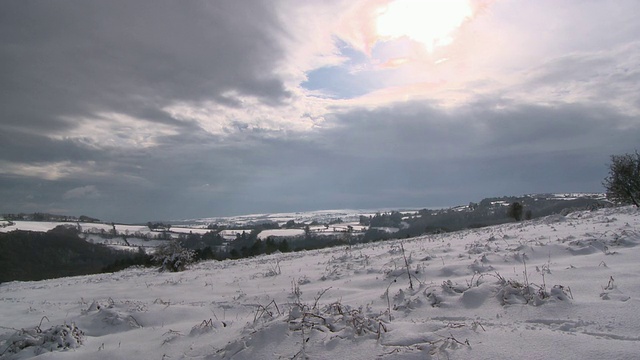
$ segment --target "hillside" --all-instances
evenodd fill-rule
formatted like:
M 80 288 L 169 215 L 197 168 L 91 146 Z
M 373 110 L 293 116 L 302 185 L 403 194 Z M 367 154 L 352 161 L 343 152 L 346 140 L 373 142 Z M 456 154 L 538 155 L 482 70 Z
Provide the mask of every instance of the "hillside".
M 541 217 L 567 210 L 572 210 L 603 206 L 610 204 L 602 193 L 565 193 L 561 194 L 530 194 L 519 196 L 508 196 L 484 198 L 478 202 L 441 209 L 395 208 L 391 209 L 350 209 L 309 211 L 285 213 L 259 214 L 194 219 L 175 221 L 170 223 L 192 225 L 196 224 L 203 225 L 214 224 L 233 227 L 248 227 L 266 223 L 277 223 L 281 225 L 292 220 L 298 223 L 326 223 L 339 219 L 345 222 L 357 222 L 361 216 L 369 216 L 384 212 L 398 211 L 404 214 L 428 214 L 430 218 L 430 223 L 440 226 L 468 226 L 473 221 L 480 222 L 484 221 L 490 224 L 505 222 L 506 207 L 513 202 L 519 202 L 523 204 L 526 210 L 530 210 L 533 217 Z M 459 215 L 455 220 L 451 220 L 454 213 Z M 459 216 L 463 220 L 457 220 Z M 461 225 L 452 224 L 457 222 Z
M 101 272 L 103 268 L 118 261 L 122 261 L 132 256 L 129 252 L 117 251 L 102 244 L 93 244 L 79 237 L 75 227 L 59 226 L 46 232 L 22 231 L 14 231 L 10 233 L 0 233 L 0 283 L 15 280 L 40 280 L 58 277 L 92 274 Z
M 203 262 L 182 273 L 161 273 L 151 269 L 131 269 L 115 273 L 32 282 L 13 282 L 0 285 L 0 359 L 25 359 L 46 352 L 46 359 L 256 359 L 369 359 L 373 358 L 404 359 L 502 359 L 525 358 L 566 359 L 635 359 L 640 341 L 640 269 L 636 263 L 640 255 L 640 212 L 630 206 L 556 215 L 535 220 L 415 238 L 295 253 L 277 254 L 233 261 Z

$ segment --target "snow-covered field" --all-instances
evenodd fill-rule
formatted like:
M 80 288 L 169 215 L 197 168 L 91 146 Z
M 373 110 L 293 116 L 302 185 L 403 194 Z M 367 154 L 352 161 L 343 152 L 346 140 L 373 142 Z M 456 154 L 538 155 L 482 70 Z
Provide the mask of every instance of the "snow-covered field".
M 348 223 L 343 223 L 328 225 L 318 225 L 310 226 L 309 229 L 310 233 L 317 236 L 328 236 L 335 237 L 344 236 L 345 233 L 350 231 L 358 233 L 364 233 L 369 227 L 361 225 L 357 222 L 346 222 Z M 261 231 L 258 235 L 259 239 L 264 240 L 270 237 L 303 237 L 305 234 L 305 229 L 270 229 Z
M 16 221 L 13 225 L 5 226 L 0 228 L 0 232 L 8 232 L 16 230 L 20 230 L 40 232 L 45 232 L 51 230 L 57 226 L 66 224 L 71 225 L 75 225 L 75 223 L 50 222 L 40 221 Z
M 259 239 L 264 240 L 270 237 L 284 237 L 303 236 L 306 232 L 302 229 L 271 229 L 269 230 L 264 230 L 259 233 L 258 236 Z
M 638 359 L 640 355 L 640 211 L 627 207 L 543 218 L 525 222 L 424 237 L 295 253 L 275 254 L 244 260 L 200 263 L 182 273 L 160 273 L 152 269 L 131 269 L 116 273 L 32 282 L 13 282 L 0 285 L 0 358 L 19 359 L 35 357 L 48 359 L 374 359 Z
M 291 219 L 297 223 L 310 223 L 314 221 L 321 223 L 328 223 L 333 220 L 340 219 L 344 222 L 354 222 L 357 224 L 360 216 L 372 216 L 378 213 L 388 212 L 395 210 L 405 212 L 417 212 L 417 209 L 409 210 L 405 209 L 401 210 L 397 209 L 378 209 L 374 210 L 368 209 L 338 209 L 334 210 L 324 210 L 284 213 L 254 214 L 224 217 L 201 218 L 197 219 L 183 220 L 180 221 L 189 224 L 216 224 L 228 226 L 257 224 L 267 222 L 275 222 L 282 226 Z
M 82 233 L 80 235 L 84 240 L 97 244 L 104 244 L 114 249 L 132 251 L 138 251 L 139 246 L 143 248 L 149 253 L 151 253 L 160 245 L 166 243 L 166 240 L 157 240 L 152 238 L 162 232 L 160 231 L 152 231 L 145 225 L 129 225 L 117 224 L 113 225 L 100 223 L 64 222 L 17 221 L 10 226 L 0 227 L 0 232 L 8 232 L 16 230 L 43 232 L 49 231 L 60 225 L 73 226 L 80 225 Z M 170 231 L 165 235 L 175 239 L 184 234 L 204 234 L 211 231 L 210 229 L 187 227 L 171 227 Z M 101 233 L 110 233 L 115 226 L 115 236 L 102 236 Z M 122 237 L 126 237 L 126 241 Z
M 0 227 L 0 232 L 8 232 L 18 230 L 44 232 L 51 230 L 60 225 L 69 225 L 73 226 L 80 225 L 82 232 L 91 233 L 109 232 L 115 227 L 117 235 L 135 235 L 133 234 L 150 235 L 157 234 L 159 231 L 152 231 L 145 225 L 135 225 L 115 224 L 113 225 L 101 223 L 63 222 L 19 221 L 15 221 L 13 225 Z M 191 233 L 204 234 L 211 231 L 210 229 L 190 227 L 171 227 L 170 231 L 173 233 L 187 234 Z

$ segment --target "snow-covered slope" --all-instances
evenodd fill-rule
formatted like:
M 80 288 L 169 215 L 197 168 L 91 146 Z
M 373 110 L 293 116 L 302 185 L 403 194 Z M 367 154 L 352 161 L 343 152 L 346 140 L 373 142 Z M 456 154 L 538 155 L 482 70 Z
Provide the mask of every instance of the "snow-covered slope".
M 35 357 L 47 359 L 285 359 L 297 358 L 324 359 L 448 359 L 637 359 L 640 352 L 640 213 L 634 208 L 626 207 L 542 218 L 533 221 L 417 238 L 297 253 L 275 254 L 245 260 L 199 263 L 183 273 L 160 273 L 152 269 L 131 269 L 117 273 L 30 282 L 14 282 L 0 285 L 0 358 L 17 359 Z

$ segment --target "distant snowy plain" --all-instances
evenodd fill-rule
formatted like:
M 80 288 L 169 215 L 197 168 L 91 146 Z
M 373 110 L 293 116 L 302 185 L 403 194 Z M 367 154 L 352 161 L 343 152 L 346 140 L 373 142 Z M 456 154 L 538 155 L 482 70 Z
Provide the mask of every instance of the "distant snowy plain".
M 114 273 L 30 282 L 13 282 L 0 285 L 0 359 L 349 359 L 640 359 L 640 211 L 631 207 L 579 212 L 490 227 L 400 240 L 293 253 L 281 253 L 233 261 L 210 261 L 196 264 L 183 273 L 163 273 L 151 268 L 136 268 Z

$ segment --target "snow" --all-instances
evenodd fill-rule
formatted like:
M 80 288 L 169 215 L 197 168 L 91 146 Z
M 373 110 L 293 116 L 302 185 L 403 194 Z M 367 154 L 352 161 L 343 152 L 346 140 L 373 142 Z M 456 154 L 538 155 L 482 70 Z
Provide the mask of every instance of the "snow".
M 298 223 L 310 224 L 315 221 L 319 223 L 329 223 L 336 219 L 340 219 L 344 222 L 351 222 L 358 224 L 359 216 L 372 216 L 378 213 L 384 213 L 399 210 L 398 209 L 387 209 L 349 209 L 323 210 L 299 212 L 263 214 L 255 214 L 226 217 L 218 217 L 182 220 L 182 222 L 200 224 L 215 224 L 229 226 L 242 226 L 262 223 L 267 222 L 276 222 L 281 226 L 292 220 Z M 419 209 L 404 209 L 398 211 L 415 213 Z
M 312 236 L 339 237 L 344 237 L 347 232 L 364 233 L 368 228 L 368 226 L 361 225 L 357 222 L 349 222 L 347 223 L 342 223 L 327 225 L 315 225 L 309 226 L 309 231 Z M 261 231 L 258 235 L 259 239 L 264 240 L 270 237 L 279 238 L 277 237 L 296 238 L 303 239 L 305 234 L 305 229 L 297 228 L 288 229 L 284 228 L 285 229 L 270 229 Z M 383 232 L 388 228 L 380 228 Z M 393 230 L 388 232 L 397 232 L 398 229 Z
M 140 248 L 142 248 L 148 253 L 152 253 L 157 247 L 167 243 L 167 240 L 161 240 L 131 237 L 127 237 L 126 243 L 122 237 L 105 238 L 99 235 L 91 234 L 84 234 L 80 236 L 87 241 L 96 244 L 103 244 L 115 249 L 121 250 L 136 251 Z
M 115 225 L 117 235 L 132 235 L 137 233 L 142 235 L 157 234 L 159 231 L 152 231 L 145 225 L 108 224 L 100 223 L 66 222 L 22 221 L 14 221 L 14 225 L 0 227 L 0 232 L 8 232 L 16 230 L 43 232 L 51 230 L 60 225 L 67 225 L 76 226 L 79 224 L 83 232 L 95 233 L 99 233 L 103 230 L 107 232 L 111 231 Z M 212 231 L 208 229 L 188 227 L 170 227 L 170 233 L 181 234 L 186 234 L 193 233 L 202 234 Z
M 184 227 L 173 227 L 173 225 L 170 229 L 171 232 L 179 233 L 184 234 L 192 234 L 190 233 L 197 234 L 205 234 L 212 231 L 211 229 L 200 228 Z
M 306 232 L 302 229 L 272 229 L 268 230 L 264 230 L 259 233 L 258 238 L 262 240 L 266 239 L 271 236 L 274 237 L 286 237 L 303 236 Z
M 637 359 L 640 346 L 640 246 L 640 212 L 632 206 L 554 216 L 518 223 L 415 238 L 291 253 L 279 253 L 242 260 L 198 263 L 184 272 L 172 273 L 146 268 L 134 268 L 111 274 L 72 277 L 33 282 L 0 283 L 0 359 L 44 358 L 49 359 L 373 359 Z
M 391 227 L 371 227 L 371 229 L 373 229 L 381 231 L 388 233 L 395 233 L 399 231 L 400 230 L 399 228 Z
M 606 194 L 602 193 L 563 193 L 559 194 L 550 194 L 552 195 L 546 199 L 561 200 L 574 200 L 580 198 L 585 198 L 599 199 L 603 200 L 606 199 Z
M 249 234 L 251 230 L 241 229 L 228 229 L 224 230 L 223 230 L 219 233 L 225 240 L 229 240 L 232 241 L 236 239 L 237 235 L 242 235 L 242 233 L 244 233 Z
M 15 230 L 20 230 L 41 232 L 45 232 L 50 230 L 54 228 L 59 225 L 77 225 L 74 223 L 65 223 L 61 222 L 29 221 L 14 221 L 15 225 L 8 226 L 0 228 L 0 232 L 9 232 Z

